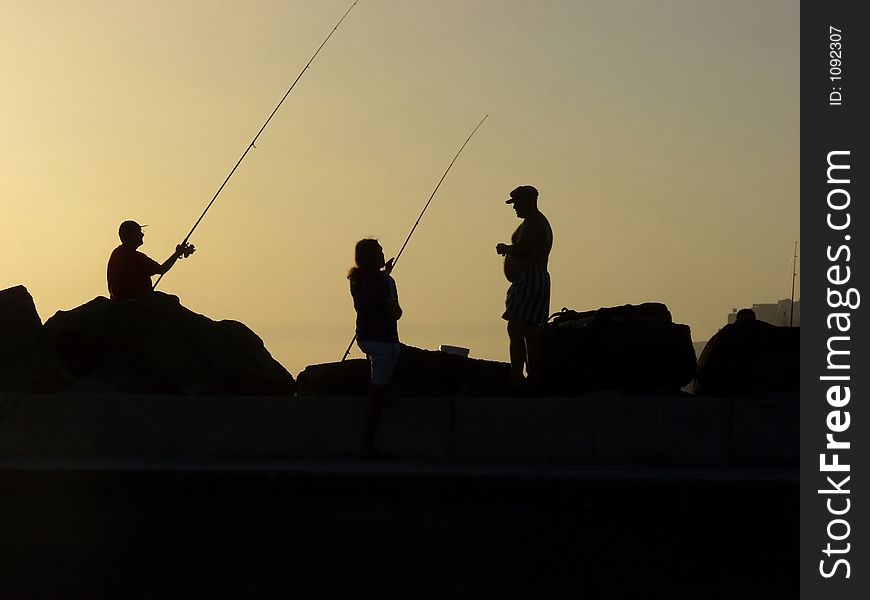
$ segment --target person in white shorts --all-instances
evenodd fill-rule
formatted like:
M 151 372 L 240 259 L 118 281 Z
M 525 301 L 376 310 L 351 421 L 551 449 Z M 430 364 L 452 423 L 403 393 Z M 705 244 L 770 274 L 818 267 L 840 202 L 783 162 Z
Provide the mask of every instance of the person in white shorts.
M 360 454 L 367 459 L 382 456 L 373 443 L 380 419 L 387 387 L 391 380 L 400 352 L 397 322 L 402 317 L 402 310 L 399 304 L 396 283 L 390 274 L 394 258 L 385 262 L 383 250 L 376 239 L 362 239 L 355 246 L 355 266 L 347 273 L 356 314 L 356 334 L 358 346 L 366 355 L 371 365 L 371 378 L 369 388 L 369 400 Z

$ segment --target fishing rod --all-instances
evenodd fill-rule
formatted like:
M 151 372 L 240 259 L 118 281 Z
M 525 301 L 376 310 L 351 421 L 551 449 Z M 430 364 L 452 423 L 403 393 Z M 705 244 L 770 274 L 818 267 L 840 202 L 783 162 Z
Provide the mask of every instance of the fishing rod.
M 248 153 L 252 148 L 256 148 L 255 144 L 260 136 L 286 99 L 320 52 L 353 8 L 355 7 L 359 0 L 355 0 L 320 45 L 281 99 L 252 140 L 216 192 L 181 244 L 182 247 L 186 244 L 193 233 L 237 169 L 246 157 Z M 152 290 L 156 289 L 164 274 L 161 274 L 153 285 Z
M 394 270 L 404 250 L 415 231 L 435 195 L 455 162 L 467 144 L 488 116 L 488 114 L 483 117 L 459 149 L 438 182 L 413 226 L 393 262 L 390 271 Z M 342 362 L 347 358 L 356 339 L 355 333 L 343 356 Z

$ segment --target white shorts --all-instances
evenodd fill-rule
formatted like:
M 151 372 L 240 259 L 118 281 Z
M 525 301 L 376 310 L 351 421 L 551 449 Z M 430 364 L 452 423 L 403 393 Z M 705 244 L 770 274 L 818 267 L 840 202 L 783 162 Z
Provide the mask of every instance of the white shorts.
M 366 355 L 370 362 L 371 370 L 371 383 L 375 385 L 387 385 L 391 380 L 400 352 L 400 344 L 374 341 L 358 341 L 358 346 Z

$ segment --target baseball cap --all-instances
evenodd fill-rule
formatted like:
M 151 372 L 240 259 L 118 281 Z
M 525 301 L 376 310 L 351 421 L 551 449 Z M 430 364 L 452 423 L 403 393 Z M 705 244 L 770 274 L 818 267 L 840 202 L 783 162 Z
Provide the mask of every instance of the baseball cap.
M 119 236 L 122 240 L 130 234 L 139 233 L 143 227 L 145 227 L 148 225 L 141 225 L 134 221 L 130 220 L 125 220 L 127 221 L 122 222 L 119 228 L 118 232 Z
M 526 199 L 535 200 L 538 198 L 538 190 L 534 187 L 530 185 L 524 185 L 516 188 L 510 192 L 510 198 L 504 202 L 507 204 L 511 204 L 518 200 Z

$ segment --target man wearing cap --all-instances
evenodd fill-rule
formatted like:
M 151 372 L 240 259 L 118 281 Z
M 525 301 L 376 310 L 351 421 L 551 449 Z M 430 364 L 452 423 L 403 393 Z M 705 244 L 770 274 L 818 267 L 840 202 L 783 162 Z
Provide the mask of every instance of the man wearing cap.
M 108 287 L 111 299 L 120 300 L 134 298 L 144 295 L 152 290 L 151 276 L 168 272 L 179 258 L 187 257 L 195 251 L 194 246 L 186 243 L 178 245 L 175 252 L 161 265 L 136 249 L 143 244 L 144 234 L 141 229 L 145 226 L 129 220 L 122 222 L 118 230 L 121 243 L 112 253 L 109 260 L 107 270 Z
M 549 315 L 550 277 L 547 270 L 549 254 L 553 244 L 553 232 L 547 219 L 537 208 L 538 190 L 532 186 L 524 185 L 514 188 L 505 204 L 512 204 L 518 218 L 524 219 L 511 237 L 511 244 L 498 243 L 496 247 L 497 254 L 504 256 L 504 273 L 510 285 L 506 295 L 506 309 L 502 317 L 508 321 L 507 329 L 510 342 L 511 384 L 516 387 L 526 382 L 532 385 L 539 384 L 543 351 L 540 327 L 547 321 Z M 527 380 L 522 376 L 525 365 Z

